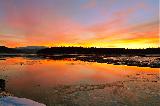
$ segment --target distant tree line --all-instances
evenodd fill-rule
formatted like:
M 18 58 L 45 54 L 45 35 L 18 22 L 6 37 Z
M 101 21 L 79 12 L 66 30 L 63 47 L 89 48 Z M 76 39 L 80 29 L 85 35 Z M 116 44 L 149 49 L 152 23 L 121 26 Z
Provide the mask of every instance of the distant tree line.
M 57 54 L 97 54 L 101 55 L 106 54 L 111 55 L 109 54 L 114 55 L 114 54 L 116 55 L 129 54 L 133 55 L 132 54 L 138 55 L 149 54 L 160 54 L 160 48 L 154 48 L 138 49 L 133 49 L 117 48 L 97 48 L 91 47 L 91 48 L 75 47 L 55 47 L 40 49 L 35 48 L 31 49 L 22 49 L 12 48 L 8 48 L 4 46 L 0 46 L 0 53 L 29 53 L 46 54 L 50 54 L 48 55 Z
M 117 48 L 96 48 L 90 47 L 92 48 L 75 47 L 50 47 L 52 48 L 48 48 L 40 50 L 36 53 L 41 54 L 116 54 L 114 55 L 123 54 L 138 54 L 136 55 L 145 54 L 160 54 L 160 48 L 155 48 L 139 49 L 133 49 Z

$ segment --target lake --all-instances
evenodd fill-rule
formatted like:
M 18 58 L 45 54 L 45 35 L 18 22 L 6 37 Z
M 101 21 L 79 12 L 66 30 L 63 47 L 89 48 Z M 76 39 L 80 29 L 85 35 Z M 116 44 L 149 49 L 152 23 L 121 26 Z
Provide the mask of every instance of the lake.
M 151 104 L 159 106 L 160 89 L 159 80 L 159 68 L 142 67 L 121 65 L 117 65 L 102 63 L 92 62 L 76 61 L 71 58 L 68 58 L 60 60 L 55 60 L 47 58 L 41 58 L 34 56 L 30 58 L 24 56 L 12 57 L 7 56 L 0 59 L 0 78 L 5 79 L 6 83 L 5 90 L 17 97 L 30 99 L 40 103 L 42 103 L 48 106 L 91 106 L 89 105 L 98 106 L 103 106 L 107 105 L 112 106 L 117 105 L 121 106 L 126 105 L 134 105 L 134 103 L 140 105 L 144 105 L 146 106 Z

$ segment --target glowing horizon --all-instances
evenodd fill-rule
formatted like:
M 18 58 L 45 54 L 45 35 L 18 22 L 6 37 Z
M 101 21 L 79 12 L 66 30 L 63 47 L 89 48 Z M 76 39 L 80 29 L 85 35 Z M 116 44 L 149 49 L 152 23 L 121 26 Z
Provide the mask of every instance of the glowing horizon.
M 49 46 L 47 47 L 56 46 L 73 46 L 92 47 L 115 48 L 145 48 L 160 47 L 159 24 L 159 0 L 134 0 L 132 1 L 126 0 L 70 0 L 10 0 L 1 0 L 0 3 L 0 46 L 3 45 L 9 47 L 32 46 Z

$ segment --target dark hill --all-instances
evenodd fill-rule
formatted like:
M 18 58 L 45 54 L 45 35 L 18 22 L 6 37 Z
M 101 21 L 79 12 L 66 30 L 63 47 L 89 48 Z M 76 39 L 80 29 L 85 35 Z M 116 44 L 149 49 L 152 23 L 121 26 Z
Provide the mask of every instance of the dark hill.
M 4 46 L 0 46 L 0 53 L 19 53 L 22 52 L 13 48 L 8 48 Z

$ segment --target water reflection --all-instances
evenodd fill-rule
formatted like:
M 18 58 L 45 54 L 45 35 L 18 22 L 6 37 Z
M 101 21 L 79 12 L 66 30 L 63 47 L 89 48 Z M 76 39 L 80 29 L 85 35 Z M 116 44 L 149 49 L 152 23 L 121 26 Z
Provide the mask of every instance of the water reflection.
M 158 73 L 160 69 L 156 68 L 141 67 L 132 66 L 128 66 L 120 65 L 118 66 L 110 64 L 92 62 L 74 61 L 75 60 L 71 58 L 69 59 L 58 60 L 46 59 L 42 59 L 38 58 L 34 59 L 23 57 L 19 57 L 9 58 L 9 57 L 4 60 L 0 61 L 0 76 L 8 81 L 6 87 L 6 89 L 15 95 L 19 97 L 23 97 L 27 98 L 47 104 L 51 104 L 55 102 L 57 98 L 53 96 L 52 93 L 54 87 L 65 85 L 70 85 L 91 84 L 97 84 L 110 83 L 123 80 L 125 79 L 127 75 L 132 75 L 138 73 Z

